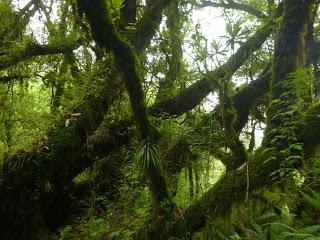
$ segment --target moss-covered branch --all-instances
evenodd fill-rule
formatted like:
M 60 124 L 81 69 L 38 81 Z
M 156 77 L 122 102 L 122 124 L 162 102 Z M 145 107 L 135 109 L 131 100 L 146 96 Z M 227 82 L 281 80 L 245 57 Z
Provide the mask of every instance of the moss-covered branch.
M 278 17 L 282 14 L 283 5 L 280 3 L 276 11 L 271 19 L 265 24 L 258 29 L 255 34 L 248 39 L 236 52 L 235 54 L 230 57 L 226 63 L 214 70 L 210 72 L 200 80 L 196 82 L 187 88 L 179 94 L 173 97 L 166 100 L 159 102 L 149 109 L 150 114 L 155 115 L 165 113 L 172 115 L 180 115 L 200 104 L 205 97 L 217 87 L 215 83 L 220 80 L 225 78 L 227 76 L 232 76 L 242 65 L 248 58 L 252 53 L 259 49 L 272 32 L 275 24 L 273 17 Z
M 6 76 L 1 76 L 0 79 L 0 83 L 3 84 L 7 83 L 13 80 L 20 80 L 25 78 L 29 78 L 31 76 L 23 75 L 10 75 Z
M 182 51 L 183 37 L 182 30 L 183 24 L 182 19 L 183 15 L 179 7 L 178 1 L 173 1 L 167 9 L 166 14 L 167 18 L 166 23 L 168 34 L 168 39 L 163 41 L 168 43 L 168 47 L 161 47 L 161 51 L 164 53 L 166 60 L 168 68 L 164 78 L 159 82 L 159 86 L 157 94 L 156 101 L 160 101 L 168 98 L 173 95 L 174 86 L 181 72 L 182 65 L 183 49 Z
M 65 198 L 64 188 L 82 171 L 93 164 L 95 158 L 91 154 L 91 145 L 94 150 L 104 150 L 103 152 L 94 154 L 107 156 L 113 149 L 128 143 L 127 127 L 133 123 L 121 123 L 108 126 L 108 136 L 104 141 L 99 138 L 92 138 L 88 146 L 88 137 L 100 126 L 105 112 L 122 90 L 124 84 L 120 79 L 111 79 L 104 83 L 102 91 L 93 96 L 89 96 L 78 106 L 69 111 L 73 113 L 82 113 L 76 117 L 71 114 L 66 115 L 56 122 L 55 126 L 48 132 L 45 139 L 41 139 L 28 149 L 23 149 L 6 157 L 3 165 L 0 189 L 1 195 L 0 222 L 1 236 L 5 239 L 31 239 L 35 238 L 40 226 L 49 226 L 54 229 L 63 223 L 69 211 L 68 198 Z M 2 69 L 34 56 L 60 53 L 64 53 L 77 48 L 78 44 L 66 44 L 64 46 L 32 44 L 16 53 L 5 53 L 0 62 Z M 52 187 L 53 192 L 46 192 L 44 185 L 47 181 Z M 66 128 L 66 121 L 70 122 Z M 62 205 L 59 199 L 64 201 Z
M 266 94 L 270 90 L 270 86 L 271 74 L 270 67 L 266 67 L 257 79 L 251 82 L 246 86 L 239 90 L 232 98 L 233 105 L 236 110 L 237 114 L 237 119 L 234 125 L 235 131 L 240 132 L 244 128 L 248 121 L 249 114 L 253 106 L 259 98 Z
M 197 6 L 202 8 L 205 7 L 215 7 L 227 9 L 231 9 L 243 11 L 254 16 L 258 18 L 267 18 L 267 15 L 252 6 L 243 3 L 239 3 L 232 0 L 227 0 L 226 2 L 222 1 L 216 2 L 208 1 L 204 1 L 199 5 Z
M 134 46 L 137 52 L 139 53 L 145 50 L 147 46 L 149 46 L 151 41 L 155 34 L 162 20 L 163 12 L 163 10 L 170 4 L 168 3 L 172 2 L 176 0 L 154 0 L 152 1 L 148 1 L 144 14 L 140 21 L 137 24 L 137 29 L 135 32 L 135 42 Z
M 271 84 L 276 90 L 274 95 L 277 99 L 284 89 L 279 87 L 279 82 L 284 80 L 287 75 L 295 70 L 302 65 L 304 57 L 301 53 L 305 45 L 301 44 L 303 31 L 308 18 L 308 12 L 314 1 L 287 0 L 285 3 L 284 17 L 276 43 L 276 49 L 273 64 L 273 72 Z M 246 172 L 242 170 L 228 173 L 209 191 L 203 195 L 202 199 L 188 209 L 183 219 L 177 223 L 173 228 L 172 234 L 177 237 L 181 237 L 188 232 L 192 233 L 206 224 L 206 220 L 208 216 L 212 217 L 219 216 L 226 214 L 234 204 L 243 200 L 246 190 Z M 273 179 L 269 175 L 280 168 L 285 157 L 279 153 L 288 145 L 275 144 L 271 141 L 266 141 L 263 146 L 267 148 L 274 147 L 278 151 L 269 154 L 257 151 L 250 161 L 249 177 L 251 191 L 260 189 L 271 184 Z M 305 114 L 304 121 L 301 126 L 309 126 L 317 121 L 318 105 L 313 107 Z M 275 130 L 280 126 L 273 124 L 268 126 L 269 130 Z M 299 11 L 303 12 L 299 21 L 294 17 Z M 291 49 L 289 56 L 285 56 L 285 48 Z M 278 110 L 277 114 L 287 111 L 286 107 Z M 308 140 L 300 134 L 300 140 L 304 140 L 307 146 Z M 275 157 L 275 160 L 265 161 L 271 155 Z M 307 132 L 313 136 L 319 135 L 309 132 Z M 317 146 L 314 142 L 312 146 Z M 284 67 L 283 62 L 287 63 Z M 278 62 L 281 58 L 282 62 Z
M 57 44 L 51 44 L 43 45 L 35 43 L 27 43 L 26 46 L 21 49 L 13 50 L 8 51 L 3 53 L 0 57 L 0 70 L 2 70 L 9 67 L 19 63 L 19 62 L 30 59 L 31 58 L 37 56 L 42 56 L 56 54 L 62 54 L 70 52 L 76 49 L 81 45 L 78 41 L 70 41 L 66 40 L 65 42 Z
M 120 73 L 124 80 L 130 99 L 131 107 L 143 138 L 149 138 L 152 134 L 152 127 L 148 119 L 145 102 L 143 88 L 142 90 L 141 78 L 137 70 L 137 60 L 133 49 L 130 44 L 123 40 L 119 35 L 109 16 L 107 7 L 103 1 L 94 1 L 80 0 L 78 1 L 80 9 L 85 13 L 91 27 L 93 37 L 97 43 L 109 50 L 114 54 L 115 61 Z
M 203 197 L 187 210 L 183 218 L 178 221 L 174 226 L 171 233 L 173 236 L 182 237 L 188 232 L 192 233 L 204 226 L 205 226 L 207 218 L 222 216 L 226 215 L 234 204 L 244 201 L 246 190 L 246 172 L 244 169 L 239 171 L 235 170 L 228 173 L 210 190 L 202 196 Z M 268 154 L 262 155 L 262 149 L 259 149 L 250 160 L 249 176 L 250 182 L 250 191 L 253 192 L 268 186 L 272 183 L 271 173 L 278 169 L 280 165 L 280 161 L 269 161 L 264 164 L 264 160 L 268 158 Z M 310 107 L 301 117 L 303 124 L 307 128 L 300 129 L 300 136 L 299 140 L 304 143 L 304 152 L 308 153 L 309 158 L 320 145 L 320 104 L 318 103 Z
M 142 87 L 141 78 L 137 70 L 137 60 L 132 46 L 121 38 L 118 33 L 109 16 L 108 10 L 104 1 L 100 0 L 93 1 L 83 0 L 78 1 L 80 9 L 84 12 L 88 19 L 94 39 L 99 44 L 108 50 L 112 51 L 120 75 L 124 80 L 126 88 L 129 94 L 131 108 L 143 140 L 146 141 L 153 141 L 157 139 L 158 135 L 156 130 L 149 121 L 146 109 L 144 94 Z M 161 202 L 166 200 L 169 196 L 167 190 L 166 183 L 159 171 L 154 165 L 150 165 L 145 169 L 145 173 L 149 181 L 149 187 L 151 191 L 155 208 L 154 208 L 158 213 L 161 212 Z

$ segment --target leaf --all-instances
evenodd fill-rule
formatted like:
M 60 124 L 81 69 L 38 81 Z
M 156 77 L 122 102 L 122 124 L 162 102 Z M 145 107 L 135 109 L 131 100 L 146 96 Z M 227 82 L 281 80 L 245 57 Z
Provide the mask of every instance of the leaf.
M 267 153 L 277 150 L 276 149 L 275 147 L 270 147 L 272 148 L 267 148 L 262 151 L 261 154 L 264 155 Z
M 151 166 L 153 166 L 157 168 L 159 168 L 159 155 L 158 151 L 157 146 L 150 143 L 146 143 L 146 144 L 142 146 L 138 152 L 136 159 L 136 165 L 142 170 L 143 170 Z
M 314 226 L 309 226 L 298 230 L 297 233 L 304 234 L 312 234 L 318 232 L 316 233 L 320 233 L 320 225 L 312 225 Z
M 319 195 L 315 197 L 312 197 L 307 194 L 303 192 L 301 192 L 302 195 L 305 200 L 310 204 L 319 210 L 320 210 L 320 199 Z
M 297 155 L 293 155 L 288 157 L 284 160 L 289 161 L 294 161 L 302 159 L 301 158 L 301 156 Z
M 232 31 L 233 33 L 232 29 L 232 25 L 230 23 L 226 23 L 226 32 L 230 35 L 232 35 Z
M 263 162 L 265 164 L 271 161 L 276 160 L 276 157 L 272 156 L 268 158 Z
M 44 186 L 46 192 L 49 193 L 53 192 L 53 189 L 51 184 L 49 180 L 46 180 Z
M 292 144 L 288 147 L 291 149 L 301 151 L 302 149 L 302 144 L 298 143 L 296 144 Z

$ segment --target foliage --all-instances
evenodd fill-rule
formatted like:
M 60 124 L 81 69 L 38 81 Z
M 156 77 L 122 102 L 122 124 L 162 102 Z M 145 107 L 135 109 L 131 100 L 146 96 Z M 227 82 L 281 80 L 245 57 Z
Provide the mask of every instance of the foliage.
M 150 167 L 160 168 L 159 167 L 159 155 L 158 150 L 156 146 L 150 143 L 147 143 L 141 147 L 137 155 L 136 165 L 141 169 L 147 169 Z
M 0 192 L 0 231 L 3 238 L 32 239 L 173 239 L 243 239 L 320 239 L 319 148 L 319 109 L 315 107 L 319 100 L 319 43 L 308 44 L 304 39 L 320 32 L 310 28 L 314 23 L 310 14 L 307 24 L 301 22 L 305 16 L 290 19 L 295 27 L 305 26 L 299 40 L 303 44 L 292 47 L 293 41 L 278 41 L 282 34 L 295 30 L 291 25 L 283 27 L 287 20 L 278 1 L 181 1 L 151 0 L 141 1 L 113 0 L 93 1 L 79 0 L 75 1 L 31 1 L 22 7 L 11 1 L 0 1 Z M 223 33 L 215 35 L 216 25 L 210 33 L 204 25 L 205 19 L 197 21 L 199 14 L 213 22 L 215 13 L 223 23 Z M 204 5 L 210 3 L 224 9 L 208 16 Z M 301 135 L 307 127 L 315 132 L 310 145 Z M 100 4 L 101 8 L 88 10 L 82 5 Z M 291 14 L 293 4 L 285 4 L 285 10 Z M 279 79 L 275 78 L 281 69 L 285 77 Z M 304 49 L 295 57 L 292 49 Z M 154 132 L 141 122 L 154 126 Z M 258 19 L 252 11 L 262 14 Z M 315 10 L 313 4 L 308 11 Z

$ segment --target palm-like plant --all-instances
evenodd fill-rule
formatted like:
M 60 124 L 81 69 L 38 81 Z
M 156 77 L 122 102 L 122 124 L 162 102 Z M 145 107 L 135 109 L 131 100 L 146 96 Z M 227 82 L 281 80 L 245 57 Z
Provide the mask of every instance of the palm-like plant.
M 219 36 L 222 38 L 227 40 L 226 42 L 227 46 L 230 46 L 232 51 L 234 51 L 235 47 L 235 44 L 242 44 L 242 41 L 248 32 L 248 29 L 244 29 L 241 27 L 242 23 L 242 21 L 237 21 L 234 23 L 227 23 L 226 26 L 226 31 L 227 35 Z

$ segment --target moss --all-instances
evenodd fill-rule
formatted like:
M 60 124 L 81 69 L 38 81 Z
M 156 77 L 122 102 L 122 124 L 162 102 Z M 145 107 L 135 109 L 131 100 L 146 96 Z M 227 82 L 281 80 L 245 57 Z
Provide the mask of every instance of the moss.
M 295 71 L 306 64 L 306 49 L 305 38 L 309 17 L 312 12 L 309 7 L 310 7 L 312 1 L 290 0 L 285 1 L 285 10 L 283 16 L 283 20 L 280 26 L 279 32 L 276 39 L 275 46 L 275 50 L 273 62 L 272 77 L 271 85 L 272 87 L 272 98 L 276 99 L 286 90 L 279 82 L 285 79 L 288 74 Z
M 153 0 L 148 3 L 143 17 L 141 21 L 137 24 L 137 30 L 135 33 L 136 37 L 135 38 L 135 48 L 137 52 L 141 52 L 149 45 L 150 45 L 151 40 L 158 28 L 162 19 L 162 15 L 163 9 L 173 0 Z
M 104 1 L 97 1 L 93 3 L 91 1 L 83 0 L 78 1 L 80 8 L 86 15 L 89 21 L 91 28 L 93 37 L 98 44 L 113 52 L 116 64 L 121 76 L 125 82 L 126 88 L 129 94 L 130 98 L 131 107 L 143 138 L 153 138 L 157 134 L 155 129 L 151 124 L 148 119 L 145 102 L 143 89 L 142 88 L 142 80 L 137 70 L 137 60 L 132 46 L 121 38 L 118 33 L 110 18 L 109 13 Z
M 247 184 L 246 180 L 247 176 L 245 170 L 227 172 L 224 177 L 223 177 L 207 192 L 194 204 L 188 209 L 186 211 L 183 217 L 176 222 L 171 229 L 171 235 L 175 237 L 183 237 L 187 233 L 192 236 L 196 231 L 205 226 L 208 218 L 213 218 L 226 216 L 230 211 L 232 206 L 245 200 Z M 269 156 L 261 156 L 261 150 L 258 150 L 250 160 L 249 176 L 250 182 L 250 192 L 256 191 L 265 187 L 271 184 L 270 174 L 279 166 L 277 162 L 270 161 L 264 165 L 260 163 Z
M 160 51 L 164 52 L 167 56 L 168 66 L 168 71 L 167 71 L 164 79 L 159 83 L 159 87 L 156 99 L 156 101 L 163 100 L 169 98 L 173 94 L 175 82 L 178 78 L 181 72 L 182 53 L 182 49 L 183 35 L 179 32 L 183 32 L 183 24 L 182 20 L 183 16 L 179 8 L 179 5 L 177 1 L 173 1 L 169 6 L 166 12 L 167 19 L 166 24 L 168 33 L 168 46 L 160 45 Z
M 74 177 L 84 170 L 88 166 L 93 164 L 93 160 L 88 153 L 87 145 L 87 139 L 100 124 L 102 122 L 105 110 L 107 109 L 117 94 L 117 89 L 112 88 L 110 85 L 104 87 L 114 90 L 109 93 L 105 91 L 97 97 L 90 96 L 76 107 L 72 109 L 71 113 L 82 113 L 78 116 L 72 116 L 72 114 L 68 114 L 57 121 L 56 125 L 48 132 L 47 139 L 43 139 L 37 142 L 29 149 L 23 149 L 6 157 L 3 164 L 0 189 L 1 193 L 0 202 L 0 226 L 6 226 L 2 234 L 3 239 L 32 239 L 39 229 L 48 225 L 52 228 L 56 228 L 58 223 L 62 225 L 70 210 L 70 199 L 64 194 L 64 187 L 72 181 Z M 45 187 L 46 182 L 50 183 L 52 190 L 48 192 Z M 66 126 L 66 119 L 70 120 L 69 126 Z M 30 237 L 23 236 L 22 234 L 29 234 Z

